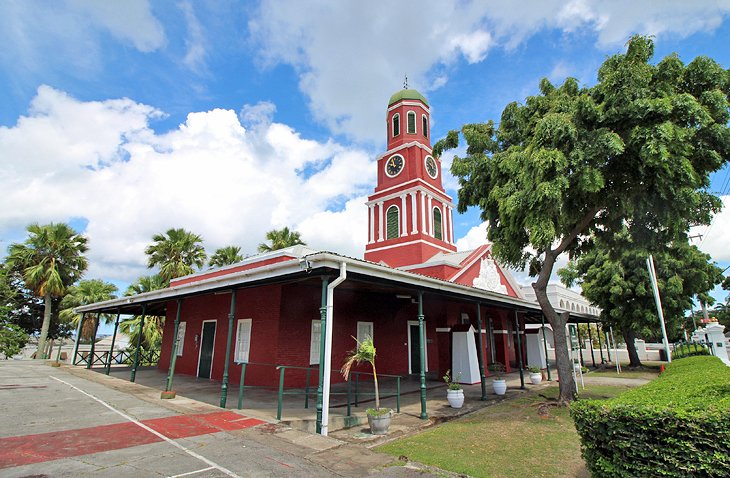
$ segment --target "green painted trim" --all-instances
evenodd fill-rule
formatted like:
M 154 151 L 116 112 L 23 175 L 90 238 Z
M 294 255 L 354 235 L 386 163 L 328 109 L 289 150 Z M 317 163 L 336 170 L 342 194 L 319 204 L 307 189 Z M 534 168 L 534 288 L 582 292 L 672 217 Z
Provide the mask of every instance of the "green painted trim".
M 477 324 L 478 328 L 477 332 L 478 338 L 478 359 L 480 375 L 481 391 L 481 396 L 480 400 L 484 401 L 488 400 L 484 361 L 484 341 L 482 335 L 482 325 L 481 316 L 480 303 L 477 303 Z
M 135 353 L 135 357 L 133 362 L 133 366 L 131 371 L 130 382 L 135 382 L 136 377 L 136 373 L 139 361 L 139 357 L 144 325 L 146 316 L 146 303 L 143 307 L 142 316 L 140 322 L 140 327 L 138 335 L 137 345 Z
M 420 419 L 428 419 L 426 405 L 426 389 L 425 368 L 426 364 L 425 359 L 425 339 L 424 326 L 423 303 L 423 292 L 419 291 L 418 314 L 419 329 L 420 357 L 420 394 L 421 408 Z
M 115 341 L 118 329 L 120 318 L 120 312 L 118 308 L 117 316 L 115 322 L 115 326 L 110 347 L 110 349 L 106 366 L 105 374 L 108 375 L 110 374 L 110 370 L 111 364 L 113 357 Z
M 232 342 L 233 328 L 235 315 L 237 290 L 232 288 L 231 292 L 231 296 L 230 310 L 228 316 L 228 326 L 226 347 L 226 351 L 222 381 L 220 403 L 220 408 L 225 408 L 227 400 L 229 376 L 229 371 Z
M 83 323 L 86 318 L 86 313 L 82 313 L 77 328 L 76 334 L 76 338 L 71 364 L 75 366 L 79 362 L 77 362 L 76 358 L 78 354 L 78 349 L 80 341 L 80 333 Z
M 515 322 L 516 344 L 517 349 L 516 351 L 516 355 L 518 359 L 519 370 L 520 374 L 521 385 L 520 389 L 525 389 L 524 370 L 523 364 L 522 343 L 520 333 L 519 320 L 517 311 L 515 311 Z
M 547 371 L 547 378 L 549 382 L 551 380 L 551 376 L 549 364 L 548 348 L 546 339 L 545 324 L 545 318 L 544 314 L 541 314 L 542 326 L 542 332 L 544 345 L 546 365 Z
M 165 392 L 172 392 L 172 387 L 175 367 L 177 354 L 177 347 L 182 304 L 182 299 L 177 299 L 176 316 L 173 327 L 174 329 L 170 363 L 166 383 Z

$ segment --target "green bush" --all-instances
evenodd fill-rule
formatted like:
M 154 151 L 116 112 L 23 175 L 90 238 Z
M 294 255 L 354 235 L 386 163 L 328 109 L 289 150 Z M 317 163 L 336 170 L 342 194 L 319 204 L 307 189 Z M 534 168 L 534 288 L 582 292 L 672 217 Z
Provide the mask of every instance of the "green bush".
M 582 455 L 593 477 L 684 477 L 691 476 L 730 477 L 730 373 L 730 369 L 715 357 L 699 356 L 686 358 L 671 363 L 660 377 L 646 385 L 629 391 L 614 399 L 601 401 L 593 400 L 578 401 L 572 405 L 570 411 L 581 440 Z
M 708 347 L 705 345 L 694 343 L 687 343 L 685 344 L 678 345 L 672 353 L 672 360 L 675 360 L 688 357 L 695 356 L 711 355 Z

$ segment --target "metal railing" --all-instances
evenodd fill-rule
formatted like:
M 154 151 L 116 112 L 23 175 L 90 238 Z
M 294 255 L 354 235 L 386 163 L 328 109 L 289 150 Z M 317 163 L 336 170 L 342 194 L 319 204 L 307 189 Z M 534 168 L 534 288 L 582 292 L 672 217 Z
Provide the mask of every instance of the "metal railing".
M 315 374 L 315 383 L 318 383 L 319 366 L 312 367 L 281 365 L 257 362 L 237 362 L 241 367 L 241 372 L 238 393 L 238 402 L 237 407 L 240 411 L 243 407 L 245 389 L 274 389 L 274 387 L 266 386 L 249 385 L 245 384 L 247 370 L 250 365 L 272 367 L 279 372 L 279 377 L 277 393 L 277 411 L 276 416 L 277 420 L 281 420 L 283 413 L 285 396 L 303 396 L 303 404 L 305 409 L 309 409 L 310 401 L 310 395 L 316 395 L 317 387 L 312 385 L 312 375 Z M 347 414 L 349 418 L 352 414 L 352 406 L 358 407 L 363 400 L 374 397 L 374 390 L 362 390 L 361 376 L 371 376 L 374 374 L 356 371 L 351 373 L 352 379 L 347 382 L 346 391 L 340 392 L 330 392 L 330 396 L 340 396 L 346 399 Z M 394 379 L 395 385 L 395 390 L 380 386 L 380 399 L 396 398 L 396 411 L 400 413 L 401 399 L 401 377 L 396 375 L 378 374 L 379 379 Z M 295 370 L 305 372 L 304 388 L 286 387 L 287 373 Z M 332 373 L 337 376 L 337 371 Z
M 714 355 L 714 345 L 712 342 L 700 341 L 680 341 L 672 345 L 672 355 L 676 355 L 682 357 L 704 354 Z
M 131 365 L 134 361 L 134 350 L 125 350 L 117 351 L 103 350 L 105 351 L 95 350 L 92 355 L 91 351 L 84 351 L 78 350 L 71 364 L 75 365 L 84 364 L 88 366 L 91 359 L 91 366 L 96 365 L 106 365 L 109 358 L 109 354 L 112 353 L 111 360 L 111 364 L 126 364 Z M 156 365 L 159 361 L 160 355 L 160 351 L 156 350 L 141 352 L 139 358 L 138 366 L 151 366 Z

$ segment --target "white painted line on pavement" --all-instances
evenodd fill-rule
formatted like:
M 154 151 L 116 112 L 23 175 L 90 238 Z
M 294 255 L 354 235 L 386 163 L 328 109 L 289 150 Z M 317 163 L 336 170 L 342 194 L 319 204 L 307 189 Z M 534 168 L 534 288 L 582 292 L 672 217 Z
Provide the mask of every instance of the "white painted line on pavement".
M 181 474 L 170 476 L 167 478 L 178 478 L 195 474 L 214 469 L 214 467 L 209 467 L 207 468 L 206 468 Z
M 240 476 L 197 453 L 187 448 L 135 419 L 116 409 L 107 403 L 93 395 L 88 393 L 69 383 L 56 377 L 49 375 L 49 377 L 67 385 L 85 395 L 100 403 L 109 409 L 133 423 L 183 451 L 193 457 L 220 471 L 233 478 L 241 478 Z

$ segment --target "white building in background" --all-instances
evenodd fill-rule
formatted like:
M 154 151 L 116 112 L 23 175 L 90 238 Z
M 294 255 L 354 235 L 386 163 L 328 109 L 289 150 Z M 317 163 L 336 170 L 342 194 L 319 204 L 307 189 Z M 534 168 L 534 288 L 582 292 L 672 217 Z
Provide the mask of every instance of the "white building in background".
M 548 284 L 547 289 L 548 299 L 557 312 L 568 311 L 573 313 L 584 314 L 590 316 L 597 317 L 600 315 L 601 309 L 593 305 L 579 293 L 558 284 Z M 526 286 L 522 286 L 522 293 L 527 300 L 536 301 L 536 295 L 531 285 Z

